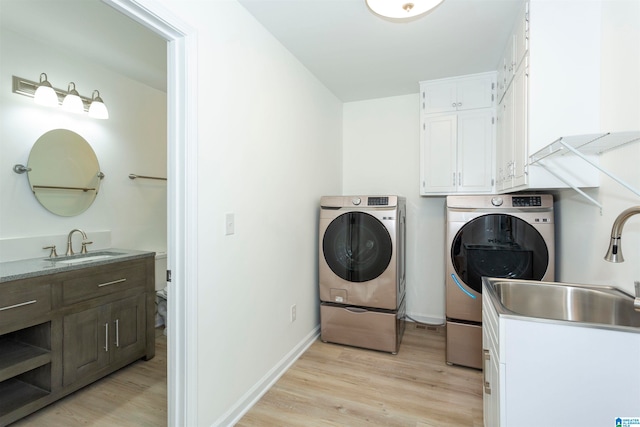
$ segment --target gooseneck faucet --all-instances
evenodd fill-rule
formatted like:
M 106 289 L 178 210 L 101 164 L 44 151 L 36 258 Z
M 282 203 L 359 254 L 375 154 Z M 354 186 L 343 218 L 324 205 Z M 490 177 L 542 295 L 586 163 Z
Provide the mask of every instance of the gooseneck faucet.
M 624 224 L 632 215 L 640 214 L 640 206 L 635 206 L 622 211 L 615 220 L 612 227 L 611 238 L 608 250 L 604 258 L 607 261 L 617 263 L 625 262 L 622 254 L 621 243 L 621 236 Z M 635 296 L 634 307 L 636 311 L 640 311 L 640 281 L 634 281 L 635 289 Z
M 613 223 L 611 234 L 611 239 L 609 247 L 604 259 L 607 261 L 617 263 L 624 262 L 624 258 L 622 254 L 621 245 L 621 236 L 624 224 L 632 215 L 640 214 L 640 206 L 636 206 L 627 209 L 620 213 Z
M 66 254 L 67 256 L 74 255 L 74 252 L 72 248 L 72 236 L 74 232 L 79 232 L 82 234 L 83 240 L 87 240 L 87 236 L 85 232 L 80 229 L 72 229 L 68 235 L 67 246 Z

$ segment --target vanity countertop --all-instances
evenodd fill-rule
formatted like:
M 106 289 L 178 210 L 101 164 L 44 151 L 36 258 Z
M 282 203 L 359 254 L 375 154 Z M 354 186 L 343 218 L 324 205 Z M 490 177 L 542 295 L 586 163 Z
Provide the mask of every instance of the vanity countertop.
M 35 258 L 6 262 L 0 262 L 0 283 L 69 271 L 117 262 L 155 256 L 155 252 L 111 248 L 107 250 L 99 250 L 85 254 L 68 257 L 62 256 L 55 258 Z M 102 258 L 96 255 L 97 259 L 86 262 L 78 263 L 68 263 L 69 260 L 85 258 L 89 258 L 93 255 L 105 254 L 109 252 L 110 256 Z

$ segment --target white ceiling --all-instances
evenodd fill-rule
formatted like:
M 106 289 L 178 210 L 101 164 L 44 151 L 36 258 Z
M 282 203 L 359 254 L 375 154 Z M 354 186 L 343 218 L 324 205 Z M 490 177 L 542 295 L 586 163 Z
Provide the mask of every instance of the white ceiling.
M 345 102 L 407 94 L 417 93 L 419 81 L 495 70 L 517 13 L 524 0 L 447 0 L 427 14 L 407 22 L 392 22 L 372 13 L 363 0 L 238 0 L 241 4 L 338 97 Z
M 373 14 L 362 0 L 238 0 L 241 4 L 341 100 L 346 102 L 414 93 L 418 92 L 418 81 L 493 70 L 498 62 L 517 12 L 523 0 L 447 0 L 428 14 L 408 22 L 392 22 Z M 29 37 L 78 55 L 161 90 L 166 90 L 166 42 L 148 30 L 98 0 L 0 0 L 0 24 Z

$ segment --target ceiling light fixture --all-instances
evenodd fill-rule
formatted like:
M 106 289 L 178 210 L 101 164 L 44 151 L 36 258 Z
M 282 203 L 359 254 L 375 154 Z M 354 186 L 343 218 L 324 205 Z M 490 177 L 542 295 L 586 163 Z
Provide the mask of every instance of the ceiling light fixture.
M 109 115 L 108 111 L 100 95 L 98 90 L 94 90 L 92 96 L 91 105 L 90 103 L 88 114 L 90 117 L 98 119 L 108 119 Z
M 366 0 L 367 6 L 375 13 L 386 18 L 401 19 L 412 18 L 424 14 L 428 12 L 440 4 L 444 0 Z
M 50 83 L 48 82 L 46 73 L 41 73 L 40 77 L 40 81 L 35 92 L 34 97 L 34 102 L 40 105 L 49 106 L 58 106 L 58 97 L 55 91 Z
M 67 94 L 64 99 L 62 104 L 62 108 L 66 111 L 76 113 L 82 113 L 84 110 L 84 106 L 80 97 L 79 93 L 76 91 L 74 82 L 69 82 Z

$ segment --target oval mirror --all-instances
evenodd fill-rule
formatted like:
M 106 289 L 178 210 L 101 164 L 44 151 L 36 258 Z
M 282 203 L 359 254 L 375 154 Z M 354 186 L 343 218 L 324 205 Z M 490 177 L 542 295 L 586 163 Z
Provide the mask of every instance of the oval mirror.
M 36 142 L 31 150 L 28 161 L 28 177 L 31 188 L 36 198 L 44 208 L 55 214 L 62 216 L 73 216 L 84 212 L 93 202 L 98 193 L 101 179 L 103 175 L 100 171 L 98 161 L 94 151 L 85 139 L 76 133 L 65 129 L 56 129 L 43 134 Z

